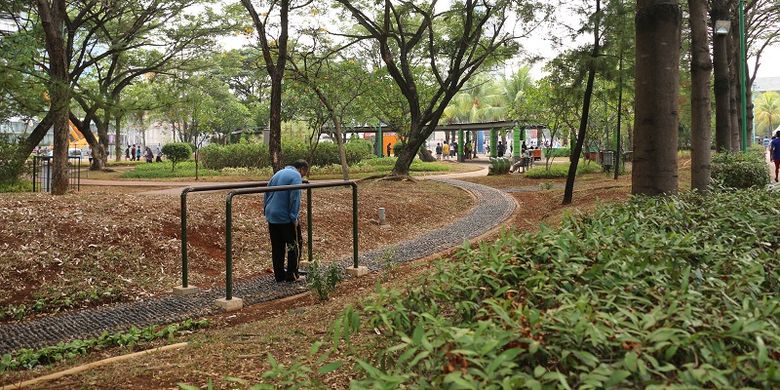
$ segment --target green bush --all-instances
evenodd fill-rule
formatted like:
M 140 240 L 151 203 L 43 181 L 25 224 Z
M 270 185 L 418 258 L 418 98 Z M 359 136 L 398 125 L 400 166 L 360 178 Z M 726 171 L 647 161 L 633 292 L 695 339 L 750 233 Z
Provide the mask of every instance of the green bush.
M 334 330 L 346 339 L 359 328 L 377 336 L 369 349 L 378 351 L 370 360 L 358 360 L 363 378 L 351 384 L 352 388 L 694 388 L 778 388 L 780 384 L 780 328 L 780 264 L 777 259 L 780 242 L 780 198 L 766 190 L 754 189 L 702 196 L 691 194 L 661 198 L 637 198 L 627 204 L 602 208 L 591 216 L 566 219 L 558 229 L 543 228 L 537 233 L 506 234 L 494 244 L 472 249 L 467 246 L 454 256 L 460 261 L 439 262 L 437 272 L 406 291 L 383 291 L 364 307 L 363 316 L 334 322 Z
M 172 168 L 174 164 L 170 161 L 165 161 L 161 163 L 157 163 L 136 165 L 134 169 L 122 173 L 120 177 L 128 179 L 155 179 L 164 178 L 191 177 L 195 176 L 195 161 L 186 161 L 177 163 L 175 172 Z M 198 170 L 198 176 L 217 176 L 221 174 L 220 171 L 205 168 L 201 165 Z
M 18 180 L 14 181 L 0 181 L 0 193 L 24 192 L 28 192 L 32 191 L 32 182 L 28 180 Z
M 768 166 L 766 163 L 763 149 L 760 153 L 756 150 L 752 149 L 745 153 L 737 152 L 733 153 L 729 152 L 716 153 L 712 161 L 712 178 L 715 183 L 724 187 L 733 188 L 748 188 L 756 186 L 761 187 L 768 185 L 770 181 Z
M 270 166 L 270 158 L 267 145 L 260 143 L 245 143 L 243 142 L 224 146 L 215 144 L 208 145 L 200 149 L 199 154 L 201 161 L 206 168 L 219 170 L 227 167 L 236 168 L 260 168 Z
M 0 134 L 0 184 L 4 185 L 9 188 L 15 187 L 18 185 L 20 176 L 24 171 L 24 161 L 20 161 L 15 158 L 18 148 L 18 144 L 12 143 L 6 135 Z M 9 191 L 1 191 L 5 193 Z
M 567 177 L 570 164 L 566 163 L 564 164 L 551 164 L 547 170 L 544 166 L 537 166 L 529 170 L 525 173 L 526 177 L 535 179 L 548 178 L 563 178 Z M 582 160 L 578 163 L 577 170 L 577 176 L 584 174 L 602 172 L 602 167 L 593 161 L 589 162 Z
M 180 162 L 188 160 L 191 156 L 193 151 L 191 144 L 187 143 L 180 142 L 176 143 L 169 143 L 164 145 L 161 152 L 165 155 L 168 160 L 172 162 L 171 167 L 171 171 L 175 170 L 176 164 Z
M 269 151 L 265 144 L 249 143 L 241 143 L 222 146 L 213 144 L 201 149 L 200 155 L 205 167 L 218 170 L 226 168 L 263 168 L 271 166 Z M 327 142 L 320 143 L 314 148 L 310 149 L 307 144 L 300 142 L 293 142 L 282 145 L 283 163 L 291 163 L 299 159 L 307 160 L 313 166 L 327 166 L 340 163 L 338 148 L 335 143 Z M 345 152 L 348 165 L 352 165 L 365 159 L 372 157 L 371 144 L 364 140 L 355 139 L 345 143 Z
M 314 261 L 309 264 L 307 272 L 307 283 L 310 288 L 314 290 L 320 300 L 327 300 L 332 292 L 334 291 L 338 283 L 343 280 L 342 267 L 337 263 L 331 263 L 326 266 L 321 265 L 319 261 Z
M 548 154 L 548 149 L 544 148 L 543 151 L 546 157 L 568 157 L 570 154 L 570 149 L 568 148 L 555 148 L 549 149 L 549 153 Z

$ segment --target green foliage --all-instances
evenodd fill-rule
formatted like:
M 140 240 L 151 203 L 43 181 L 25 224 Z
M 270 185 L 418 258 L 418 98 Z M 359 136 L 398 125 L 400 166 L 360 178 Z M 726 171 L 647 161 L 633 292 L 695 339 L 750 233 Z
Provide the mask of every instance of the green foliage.
M 202 328 L 208 326 L 208 320 L 193 320 L 189 319 L 184 321 L 165 326 L 158 326 L 154 325 L 141 329 L 134 327 L 127 331 L 110 334 L 106 331 L 97 338 L 92 339 L 74 340 L 66 343 L 62 342 L 56 345 L 39 349 L 23 349 L 13 353 L 3 355 L 0 361 L 0 372 L 22 369 L 30 369 L 37 366 L 51 364 L 95 351 L 118 346 L 130 347 L 164 338 L 171 339 L 182 332 Z
M 539 179 L 542 178 L 563 178 L 567 177 L 570 163 L 563 164 L 550 164 L 548 169 L 543 166 L 539 167 L 535 167 L 527 171 L 525 175 L 529 178 Z M 602 167 L 598 164 L 594 162 L 586 162 L 581 160 L 578 164 L 576 176 L 579 176 L 583 174 L 597 173 L 602 171 Z
M 764 150 L 759 151 L 752 149 L 745 153 L 737 152 L 733 153 L 729 152 L 716 153 L 712 160 L 712 178 L 715 183 L 722 186 L 730 188 L 748 188 L 756 186 L 760 187 L 768 185 L 770 178 L 768 168 L 764 155 Z
M 489 175 L 508 174 L 512 164 L 508 158 L 490 158 Z
M 506 234 L 497 241 L 474 249 L 466 245 L 455 255 L 459 261 L 439 262 L 437 271 L 405 292 L 384 290 L 364 308 L 363 317 L 349 321 L 376 335 L 375 356 L 357 362 L 365 377 L 351 384 L 351 388 L 667 388 L 775 388 L 780 386 L 780 333 L 777 320 L 780 316 L 780 263 L 776 262 L 780 245 L 780 198 L 764 189 L 717 192 L 708 197 L 689 193 L 665 198 L 636 198 L 627 204 L 600 209 L 591 216 L 565 219 L 559 229 L 543 228 L 537 233 Z M 334 336 L 345 340 L 358 331 L 338 319 Z
M 307 272 L 307 282 L 310 288 L 315 291 L 320 300 L 327 300 L 332 292 L 334 291 L 338 283 L 343 280 L 342 269 L 338 263 L 331 263 L 326 266 L 321 265 L 319 261 L 314 261 L 310 263 Z
M 267 146 L 263 144 L 245 143 L 240 143 L 223 146 L 212 144 L 201 149 L 200 156 L 205 167 L 212 169 L 235 168 L 264 168 L 270 166 L 270 156 Z M 284 143 L 282 150 L 284 161 L 290 163 L 299 159 L 307 160 L 313 166 L 326 166 L 340 163 L 337 145 L 333 143 L 321 143 L 312 149 L 302 142 Z M 344 145 L 348 165 L 352 165 L 372 156 L 371 144 L 366 141 L 359 140 L 351 140 Z
M 393 146 L 393 155 L 395 156 L 399 156 L 401 152 L 405 147 L 405 143 L 398 141 Z
M 570 153 L 570 148 L 556 148 L 546 149 L 545 147 L 544 152 L 546 157 L 569 157 Z
M 178 169 L 174 171 L 172 168 L 174 164 L 172 161 L 164 161 L 161 163 L 145 163 L 136 165 L 134 169 L 122 173 L 121 178 L 134 179 L 151 179 L 164 178 L 187 177 L 195 177 L 195 161 L 187 161 L 181 162 L 176 165 Z M 198 171 L 198 176 L 218 176 L 221 172 L 214 170 L 206 169 L 202 165 Z
M 12 189 L 18 187 L 20 182 L 19 179 L 24 170 L 24 161 L 20 161 L 16 156 L 18 145 L 10 141 L 7 136 L 0 134 L 0 192 L 16 192 L 14 191 L 3 191 L 4 188 Z
M 36 299 L 32 304 L 9 304 L 4 307 L 0 308 L 0 321 L 11 319 L 20 320 L 25 317 L 34 313 L 55 313 L 61 310 L 80 307 L 86 304 L 95 303 L 107 303 L 115 301 L 119 298 L 120 290 L 113 288 L 101 288 L 95 287 L 88 290 L 81 290 L 69 295 L 61 295 L 50 298 L 46 298 Z
M 5 181 L 0 181 L 0 193 L 23 192 L 28 192 L 32 191 L 32 182 L 27 180 Z
M 163 146 L 162 152 L 168 160 L 172 162 L 171 167 L 171 171 L 174 171 L 177 163 L 188 160 L 191 156 L 193 151 L 191 144 L 182 142 L 176 142 L 174 143 L 169 143 Z

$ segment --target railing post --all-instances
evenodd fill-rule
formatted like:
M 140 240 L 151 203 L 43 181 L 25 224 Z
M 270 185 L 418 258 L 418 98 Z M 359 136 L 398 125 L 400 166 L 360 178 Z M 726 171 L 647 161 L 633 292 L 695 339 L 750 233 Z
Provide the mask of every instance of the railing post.
M 354 268 L 358 268 L 359 264 L 358 263 L 358 201 L 357 186 L 355 183 L 351 183 L 352 193 L 353 213 L 352 217 L 353 231 L 353 262 Z
M 181 233 L 181 252 L 182 280 L 182 288 L 188 288 L 188 268 L 187 233 L 187 198 L 188 188 L 182 191 L 180 199 Z
M 226 271 L 226 300 L 231 300 L 232 298 L 232 246 L 232 204 L 233 194 L 232 192 L 227 195 L 226 204 L 226 229 L 225 233 L 226 241 L 226 253 L 225 257 Z
M 312 210 L 313 209 L 312 202 L 312 192 L 311 188 L 307 188 L 307 241 L 308 261 L 311 262 L 313 261 L 313 229 L 312 225 L 313 221 Z
M 32 192 L 36 192 L 37 167 L 38 157 L 39 156 L 34 156 L 33 159 L 33 163 L 32 182 Z

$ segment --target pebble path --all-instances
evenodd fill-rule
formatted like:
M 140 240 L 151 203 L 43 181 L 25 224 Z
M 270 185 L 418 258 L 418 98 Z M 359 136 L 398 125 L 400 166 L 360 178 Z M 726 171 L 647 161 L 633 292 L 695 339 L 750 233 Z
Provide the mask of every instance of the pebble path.
M 176 322 L 191 318 L 197 318 L 216 313 L 220 310 L 214 304 L 215 299 L 224 297 L 224 290 L 216 288 L 185 297 L 169 295 L 142 301 L 114 304 L 15 323 L 0 324 L 0 355 L 24 348 L 38 348 L 72 340 L 96 337 L 105 332 L 111 333 L 127 330 L 134 326 L 139 327 Z M 475 205 L 465 217 L 450 224 L 412 239 L 364 253 L 359 258 L 360 264 L 368 267 L 372 271 L 377 271 L 390 264 L 419 259 L 461 244 L 465 240 L 472 239 L 481 235 L 501 224 L 511 216 L 516 206 L 515 201 L 503 191 L 486 186 L 453 179 L 432 179 L 458 187 L 470 192 L 476 199 Z M 236 283 L 234 287 L 234 297 L 241 297 L 246 305 L 269 301 L 297 294 L 306 290 L 302 285 L 275 282 L 272 275 L 267 274 L 254 279 Z M 338 260 L 345 267 L 351 267 L 352 261 L 351 257 Z

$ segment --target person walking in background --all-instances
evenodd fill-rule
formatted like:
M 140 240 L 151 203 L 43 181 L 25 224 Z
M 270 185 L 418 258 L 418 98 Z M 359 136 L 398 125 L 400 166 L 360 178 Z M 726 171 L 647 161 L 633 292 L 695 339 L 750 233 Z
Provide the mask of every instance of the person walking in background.
M 454 140 L 451 142 L 450 149 L 450 157 L 452 158 L 456 158 L 457 154 L 457 148 L 458 150 L 457 144 Z
M 391 155 L 391 149 L 392 151 L 391 143 L 388 143 L 386 147 L 386 157 L 390 157 Z
M 780 171 L 780 130 L 777 130 L 773 138 L 770 143 L 769 151 L 770 155 L 770 161 L 774 162 L 775 170 L 775 182 L 778 182 L 778 174 Z
M 135 157 L 136 161 L 141 161 L 142 149 L 140 143 L 136 149 L 135 153 Z
M 268 192 L 264 194 L 264 211 L 270 235 L 274 276 L 277 282 L 298 282 L 305 281 L 305 277 L 299 275 L 298 266 L 302 238 L 298 215 L 300 210 L 301 196 L 301 190 L 285 190 L 287 191 Z M 298 160 L 274 174 L 269 182 L 267 187 L 289 185 L 297 185 L 302 183 L 302 178 L 308 174 L 309 164 L 304 160 Z M 284 268 L 285 252 L 287 256 L 287 269 Z
M 159 143 L 156 149 L 156 162 L 162 162 L 162 152 Z
M 443 155 L 445 160 L 448 160 L 450 151 L 449 148 L 449 143 L 445 141 L 442 145 L 442 155 Z
M 437 145 L 435 149 L 437 160 L 441 160 L 442 158 L 442 147 L 441 143 L 437 143 Z
M 130 160 L 130 146 L 128 145 L 125 151 L 125 156 L 126 160 Z
M 137 145 L 133 144 L 131 150 L 130 161 L 135 161 L 136 155 L 136 146 Z
M 146 162 L 148 163 L 152 163 L 154 159 L 154 156 L 152 151 L 150 147 L 147 146 L 144 151 L 145 153 Z

